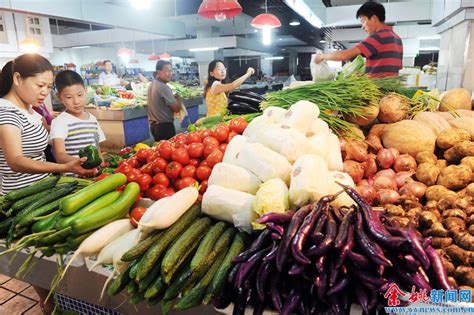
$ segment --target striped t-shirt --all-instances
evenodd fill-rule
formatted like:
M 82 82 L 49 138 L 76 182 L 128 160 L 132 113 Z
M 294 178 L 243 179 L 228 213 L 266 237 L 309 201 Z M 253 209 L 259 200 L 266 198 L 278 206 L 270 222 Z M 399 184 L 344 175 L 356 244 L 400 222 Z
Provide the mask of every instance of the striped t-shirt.
M 42 117 L 34 111 L 29 112 L 16 106 L 12 103 L 4 99 L 0 99 L 0 125 L 11 125 L 19 129 L 21 133 L 22 149 L 23 156 L 37 161 L 45 161 L 44 151 L 48 143 L 48 134 L 42 123 Z M 5 157 L 4 150 L 0 146 L 0 194 L 5 194 L 12 190 L 28 186 L 35 182 L 40 180 L 50 175 L 49 173 L 35 174 L 14 172 L 7 163 Z
M 366 64 L 365 71 L 369 77 L 381 77 L 394 76 L 398 75 L 399 71 L 402 67 L 403 49 L 402 41 L 398 35 L 393 32 L 392 27 L 386 25 L 386 27 L 370 35 L 363 41 L 356 45 L 366 59 Z
M 89 118 L 85 120 L 76 117 L 64 111 L 53 120 L 51 125 L 50 136 L 51 139 L 59 138 L 64 139 L 65 150 L 68 155 L 76 157 L 79 157 L 79 150 L 89 145 L 93 145 L 99 148 L 99 143 L 106 140 L 105 136 L 95 116 L 89 113 L 88 112 Z

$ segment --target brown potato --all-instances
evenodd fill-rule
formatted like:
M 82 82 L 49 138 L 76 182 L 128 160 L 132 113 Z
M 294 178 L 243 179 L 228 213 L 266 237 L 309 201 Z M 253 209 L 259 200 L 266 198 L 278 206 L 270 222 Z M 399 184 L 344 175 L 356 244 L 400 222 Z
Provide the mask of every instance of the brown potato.
M 474 173 L 474 156 L 467 156 L 463 158 L 462 157 L 461 164 L 469 166 Z
M 448 237 L 433 237 L 432 240 L 432 246 L 435 248 L 444 248 L 452 244 L 453 241 L 452 238 Z
M 462 129 L 452 128 L 447 128 L 440 132 L 440 133 L 437 138 L 436 143 L 439 148 L 444 149 L 448 149 L 454 146 L 458 143 L 464 141 L 469 141 L 471 138 L 470 133 Z
M 474 156 L 474 142 L 470 141 L 463 141 L 461 142 L 456 144 L 454 147 L 458 156 L 464 157 L 469 156 Z
M 420 164 L 419 164 L 416 171 L 416 176 L 417 180 L 427 185 L 427 186 L 431 186 L 435 185 L 440 172 L 439 168 L 433 164 L 431 163 L 425 162 Z
M 474 197 L 474 183 L 469 184 L 466 188 L 466 195 L 469 196 Z
M 444 219 L 443 220 L 443 224 L 450 232 L 451 233 L 456 233 L 460 231 L 465 230 L 466 226 L 466 221 L 457 217 L 449 217 Z
M 426 193 L 425 191 L 425 196 L 429 201 L 433 200 L 438 201 L 448 196 L 453 195 L 457 198 L 458 198 L 457 194 L 454 192 L 441 185 L 435 185 L 427 188 Z
M 464 165 L 450 165 L 441 171 L 438 177 L 437 181 L 437 185 L 441 185 L 451 190 L 459 190 L 465 188 L 471 181 L 472 171 L 468 166 Z
M 440 171 L 445 168 L 447 167 L 447 161 L 443 159 L 440 159 L 436 161 L 436 165 L 440 170 Z
M 464 221 L 466 221 L 467 217 L 466 213 L 460 209 L 448 209 L 442 212 L 443 219 L 444 218 L 454 217 L 462 219 Z
M 450 148 L 444 152 L 443 157 L 451 164 L 459 164 L 461 160 L 462 156 L 459 155 L 456 150 L 455 147 L 451 147 L 453 148 Z
M 425 151 L 417 153 L 416 157 L 416 161 L 418 164 L 427 163 L 435 164 L 437 160 L 437 158 L 435 154 L 431 152 L 427 151 Z

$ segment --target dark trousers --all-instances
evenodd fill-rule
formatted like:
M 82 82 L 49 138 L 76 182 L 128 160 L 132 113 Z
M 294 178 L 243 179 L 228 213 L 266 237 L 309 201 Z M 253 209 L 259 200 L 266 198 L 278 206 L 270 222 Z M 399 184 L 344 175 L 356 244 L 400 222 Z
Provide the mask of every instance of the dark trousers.
M 151 131 L 152 134 L 155 140 L 155 141 L 166 140 L 167 140 L 175 136 L 176 132 L 174 125 L 172 122 L 167 122 L 165 123 L 152 123 L 150 127 Z

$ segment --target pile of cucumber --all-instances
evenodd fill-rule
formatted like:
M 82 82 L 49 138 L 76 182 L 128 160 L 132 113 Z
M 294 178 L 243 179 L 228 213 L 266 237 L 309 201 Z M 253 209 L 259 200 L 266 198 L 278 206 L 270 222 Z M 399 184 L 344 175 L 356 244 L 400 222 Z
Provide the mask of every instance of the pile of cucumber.
M 155 305 L 161 302 L 163 313 L 167 314 L 172 308 L 182 310 L 208 303 L 222 291 L 231 265 L 232 258 L 244 250 L 247 241 L 245 233 L 240 233 L 234 228 L 223 222 L 216 222 L 207 217 L 201 215 L 200 206 L 193 206 L 168 229 L 154 232 L 122 256 L 122 260 L 130 262 L 129 267 L 116 278 L 108 288 L 108 295 L 113 296 L 125 290 L 131 295 L 129 303 L 134 304 L 147 300 L 149 306 Z

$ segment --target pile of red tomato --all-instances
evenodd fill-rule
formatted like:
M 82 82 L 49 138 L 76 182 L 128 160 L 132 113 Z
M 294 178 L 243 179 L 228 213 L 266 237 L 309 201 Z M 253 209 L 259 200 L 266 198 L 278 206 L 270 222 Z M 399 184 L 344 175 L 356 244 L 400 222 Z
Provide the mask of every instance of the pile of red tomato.
M 200 198 L 207 188 L 207 181 L 214 166 L 222 161 L 227 145 L 235 135 L 242 134 L 247 126 L 246 120 L 240 116 L 228 122 L 229 124 L 221 123 L 213 130 L 202 130 L 185 134 L 178 134 L 168 141 L 161 141 L 155 146 L 151 148 L 142 148 L 137 153 L 127 160 L 120 161 L 115 173 L 121 172 L 127 176 L 127 182 L 137 182 L 141 189 L 141 195 L 156 200 L 172 195 L 177 191 L 190 186 L 195 186 L 199 188 Z

